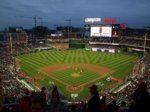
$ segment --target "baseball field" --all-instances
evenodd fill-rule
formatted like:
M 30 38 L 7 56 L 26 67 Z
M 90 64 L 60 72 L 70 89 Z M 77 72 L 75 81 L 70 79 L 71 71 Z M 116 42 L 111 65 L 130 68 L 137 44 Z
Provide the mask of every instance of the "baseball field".
M 34 53 L 26 54 L 18 56 L 18 58 L 20 61 L 21 67 L 21 71 L 22 71 L 29 77 L 33 79 L 33 83 L 39 86 L 44 86 L 48 88 L 48 89 L 54 85 L 57 85 L 59 89 L 62 93 L 65 96 L 69 99 L 79 100 L 83 100 L 89 96 L 89 91 L 88 87 L 93 84 L 97 84 L 99 91 L 103 91 L 115 86 L 123 82 L 125 77 L 129 75 L 131 72 L 134 65 L 134 63 L 138 58 L 137 56 L 129 54 L 113 53 L 107 53 L 95 52 L 83 50 L 66 50 L 62 51 L 50 50 L 51 51 L 46 51 Z M 113 81 L 110 81 L 109 78 L 113 79 Z

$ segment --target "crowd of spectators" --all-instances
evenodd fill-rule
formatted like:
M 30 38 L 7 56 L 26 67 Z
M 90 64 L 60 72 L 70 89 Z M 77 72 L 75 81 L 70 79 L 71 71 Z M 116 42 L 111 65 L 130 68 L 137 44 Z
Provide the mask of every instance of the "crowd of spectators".
M 121 37 L 117 38 L 111 37 L 112 38 L 108 37 L 95 37 L 91 38 L 90 42 L 89 42 L 92 46 L 93 42 L 94 44 L 97 43 L 95 44 L 100 44 L 104 45 L 102 44 L 107 45 L 120 45 L 127 46 L 140 47 L 144 47 L 145 46 L 150 49 L 150 40 L 147 38 L 149 37 L 148 35 L 146 40 L 145 42 L 145 38 L 141 38 L 129 37 Z
M 89 91 L 91 94 L 91 99 L 89 96 L 89 100 L 83 101 L 77 103 L 73 103 L 73 101 L 70 105 L 68 100 L 68 102 L 63 102 L 63 99 L 65 99 L 57 86 L 53 86 L 50 90 L 48 90 L 44 87 L 38 92 L 30 91 L 26 89 L 18 83 L 12 75 L 5 81 L 5 79 L 2 85 L 2 86 L 4 90 L 4 99 L 5 99 L 3 103 L 4 104 L 2 112 L 34 112 L 38 110 L 40 112 L 45 112 L 49 111 L 54 112 L 96 112 L 98 109 L 98 112 L 141 112 L 140 109 L 142 109 L 142 112 L 149 112 L 147 104 L 149 103 L 149 96 L 150 78 L 150 69 L 149 54 L 148 54 L 139 61 L 137 63 L 138 66 L 134 66 L 139 68 L 135 71 L 134 76 L 129 77 L 127 81 L 131 81 L 131 83 L 123 89 L 119 91 L 116 93 L 112 93 L 108 91 L 102 94 L 100 94 L 102 93 L 97 91 L 97 86 L 94 85 L 90 87 Z M 13 103 L 14 105 L 12 106 L 8 106 L 8 105 Z M 10 89 L 5 89 L 8 88 Z M 7 91 L 8 93 L 5 92 Z M 97 94 L 96 96 L 94 95 Z
M 16 55 L 19 54 L 27 53 L 31 52 L 31 50 L 32 46 L 30 45 L 25 44 L 21 44 L 15 43 L 17 44 L 13 44 L 13 49 Z
M 119 43 L 119 38 L 107 37 L 94 37 L 89 41 L 92 42 L 98 42 L 106 44 L 107 43 Z
M 127 39 L 125 38 L 121 40 L 120 44 L 123 45 L 131 46 L 142 47 L 144 46 L 144 41 L 140 40 L 135 40 L 137 39 L 133 40 L 135 39 L 130 40 L 132 39 Z
M 121 35 L 123 36 L 132 37 L 144 37 L 147 32 L 147 30 L 143 29 L 133 29 L 127 28 L 129 29 L 123 30 Z
M 117 92 L 118 93 L 113 93 L 113 96 L 115 96 L 111 99 L 117 99 L 118 102 L 126 101 L 127 104 L 130 105 L 134 103 L 136 103 L 135 98 L 133 94 L 135 94 L 135 90 L 136 92 L 139 88 L 141 88 L 139 89 L 144 88 L 146 92 L 147 89 L 147 93 L 150 94 L 150 57 L 148 53 L 146 56 L 145 54 L 145 58 L 144 56 L 140 61 L 138 61 L 136 66 L 135 67 L 136 71 L 134 71 L 133 75 L 134 73 L 134 75 L 128 78 L 127 81 L 130 81 L 131 83 L 123 89 Z M 110 99 L 110 94 L 108 95 L 109 97 Z M 145 102 L 147 101 L 145 98 Z M 142 111 L 144 112 L 144 110 Z M 149 96 L 148 97 L 149 99 Z
M 16 79 L 17 75 L 15 71 L 15 65 L 14 63 L 15 59 L 14 55 L 10 53 L 9 48 L 4 50 L 1 49 L 0 52 L 1 56 L 0 54 L 0 70 L 1 82 L 1 86 L 0 84 L 1 88 L 2 88 L 0 93 L 3 93 L 1 95 L 3 96 L 1 97 L 0 98 L 2 102 L 4 98 L 5 99 L 11 99 L 11 100 L 7 100 L 7 104 L 8 103 L 16 102 L 16 100 L 12 100 L 13 99 L 16 97 L 20 97 L 18 96 L 22 95 L 23 91 L 22 93 L 23 90 L 22 90 L 24 87 L 24 85 L 20 84 Z
M 87 111 L 93 112 L 97 112 L 93 110 L 97 108 L 96 106 L 95 108 L 91 107 L 89 111 L 90 104 L 91 104 L 89 99 L 87 103 L 86 101 L 82 101 L 77 103 L 73 103 L 73 101 L 70 105 L 68 100 L 68 102 L 62 102 L 65 98 L 55 85 L 52 89 L 48 90 L 44 87 L 39 92 L 31 91 L 27 90 L 24 85 L 19 82 L 15 79 L 19 77 L 19 75 L 15 70 L 15 56 L 9 52 L 9 48 L 8 50 L 1 50 L 0 53 L 1 53 L 0 58 L 0 74 L 3 80 L 0 82 L 2 82 L 1 86 L 3 91 L 4 100 L 3 101 L 3 108 L 2 112 L 33 112 L 39 110 L 37 111 L 44 112 L 48 111 L 57 112 L 89 112 Z M 149 112 L 148 108 L 146 107 L 147 103 L 149 103 L 149 95 L 147 95 L 150 90 L 150 56 L 149 54 L 145 54 L 145 55 L 142 59 L 138 61 L 135 67 L 138 67 L 135 72 L 133 76 L 130 77 L 126 80 L 131 82 L 130 84 L 121 90 L 116 93 L 112 93 L 108 91 L 102 94 L 97 92 L 97 87 L 93 86 L 90 88 L 90 93 L 99 94 L 100 102 L 96 104 L 101 105 L 99 111 L 104 112 L 125 112 L 123 111 L 130 112 L 141 112 L 136 109 L 140 106 L 143 110 L 142 112 Z M 20 49 L 24 49 L 24 45 L 23 47 L 21 45 L 21 48 L 17 49 L 18 53 Z M 138 99 L 137 100 L 137 95 L 140 96 L 144 96 Z M 138 102 L 140 101 L 144 103 L 144 105 Z M 10 109 L 10 105 L 13 104 L 13 107 L 12 105 Z M 91 91 L 94 87 L 95 89 Z M 146 108 L 148 111 L 144 110 Z M 95 106 L 95 102 L 93 105 Z

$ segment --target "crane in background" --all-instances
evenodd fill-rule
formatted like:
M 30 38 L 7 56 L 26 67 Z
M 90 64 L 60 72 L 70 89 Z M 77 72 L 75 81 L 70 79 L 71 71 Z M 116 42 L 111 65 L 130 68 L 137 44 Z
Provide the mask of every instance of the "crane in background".
M 70 18 L 65 20 L 66 21 L 69 23 L 68 29 L 68 33 L 70 28 L 70 33 L 72 31 L 71 26 L 72 19 Z
M 41 25 L 44 23 L 42 20 L 44 18 L 36 16 L 32 17 L 28 17 L 20 16 L 20 18 L 33 19 L 34 21 L 34 27 L 38 26 L 37 25 L 37 20 L 41 20 Z
M 72 32 L 72 21 L 81 21 L 81 19 L 73 19 L 69 18 L 69 19 L 64 20 L 67 21 L 69 25 L 68 28 L 68 33 L 70 29 L 70 32 Z
M 41 19 L 42 20 L 44 18 L 35 16 L 33 17 L 35 26 L 36 28 L 37 23 L 37 19 Z

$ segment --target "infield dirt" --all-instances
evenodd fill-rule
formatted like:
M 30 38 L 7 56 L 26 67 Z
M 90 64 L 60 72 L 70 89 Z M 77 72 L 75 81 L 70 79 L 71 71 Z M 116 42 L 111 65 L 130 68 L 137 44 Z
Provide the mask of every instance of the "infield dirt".
M 78 92 L 82 90 L 84 86 L 97 80 L 101 79 L 103 77 L 107 76 L 109 74 L 114 72 L 115 71 L 107 67 L 103 67 L 98 65 L 90 64 L 58 64 L 56 65 L 50 66 L 46 66 L 38 70 L 38 71 L 51 78 L 58 81 L 59 82 L 65 85 L 68 91 L 73 92 Z M 83 84 L 79 85 L 70 85 L 66 83 L 61 80 L 57 79 L 57 78 L 52 76 L 51 74 L 57 71 L 66 70 L 64 69 L 68 69 L 71 68 L 79 68 L 86 69 L 97 73 L 102 77 L 100 77 L 96 79 L 91 80 Z
M 70 68 L 76 68 L 76 67 L 85 69 L 98 73 L 103 76 L 104 75 L 108 75 L 106 74 L 111 73 L 115 71 L 107 67 L 103 67 L 98 65 L 90 64 L 58 64 L 56 65 L 50 66 L 46 66 L 40 69 L 39 70 L 39 71 L 44 72 L 48 74 L 52 74 L 54 72 L 67 69 Z

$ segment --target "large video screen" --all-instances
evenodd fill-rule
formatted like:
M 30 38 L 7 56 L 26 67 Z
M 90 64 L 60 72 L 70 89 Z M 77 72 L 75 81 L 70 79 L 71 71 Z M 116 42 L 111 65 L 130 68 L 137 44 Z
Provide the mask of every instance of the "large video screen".
M 92 28 L 91 26 L 90 35 L 92 37 L 111 37 L 112 35 L 112 27 L 108 26 L 104 26 L 98 27 L 100 26 L 93 26 Z
M 112 27 L 102 27 L 101 37 L 102 36 L 107 37 L 111 37 L 112 35 Z
M 101 36 L 101 27 L 91 27 L 90 36 L 92 37 L 94 37 L 92 36 L 97 37 Z

